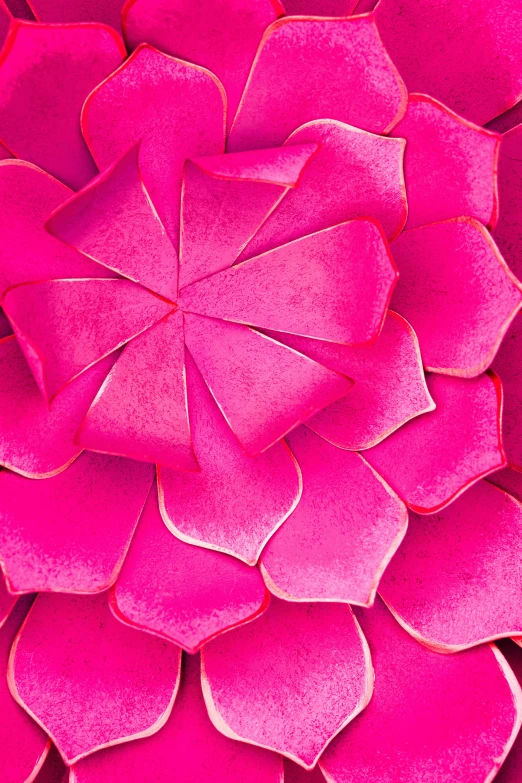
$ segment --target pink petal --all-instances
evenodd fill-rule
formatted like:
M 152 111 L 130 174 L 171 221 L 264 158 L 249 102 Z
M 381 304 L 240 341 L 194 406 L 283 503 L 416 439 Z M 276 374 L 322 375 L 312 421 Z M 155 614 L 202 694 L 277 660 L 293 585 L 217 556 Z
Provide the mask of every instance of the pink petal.
M 187 346 L 227 421 L 249 456 L 255 456 L 270 447 L 292 429 L 321 408 L 347 393 L 352 384 L 351 380 L 323 367 L 304 356 L 261 334 L 240 324 L 229 323 L 187 313 L 185 317 L 185 338 Z
M 512 323 L 502 343 L 493 363 L 493 368 L 499 375 L 502 382 L 504 396 L 502 424 L 503 442 L 509 463 L 515 467 L 522 469 L 522 316 L 518 315 Z
M 69 382 L 92 365 L 165 316 L 175 306 L 160 299 L 143 288 L 127 280 L 107 280 L 86 279 L 82 280 L 59 280 L 18 286 L 9 290 L 4 299 L 3 305 L 43 395 L 50 400 Z
M 52 738 L 65 761 L 70 764 L 98 749 L 155 733 L 164 724 L 170 714 L 179 683 L 181 652 L 177 647 L 150 635 L 130 629 L 115 619 L 109 610 L 106 594 L 88 596 L 42 593 L 37 599 L 12 648 L 9 673 L 9 682 L 13 695 L 46 730 Z
M 36 167 L 24 161 L 11 160 L 0 164 L 0 229 L 2 237 L 2 254 L 0 260 L 0 295 L 12 285 L 46 279 L 73 277 L 112 277 L 112 273 L 54 238 L 43 227 L 50 214 L 69 198 L 72 192 L 67 187 Z
M 373 783 L 435 783 L 439 781 L 455 781 L 473 783 L 492 780 L 515 739 L 521 720 L 522 693 L 508 664 L 494 645 L 484 646 L 456 655 L 441 655 L 423 647 L 401 628 L 380 601 L 370 610 L 355 610 L 369 643 L 376 673 L 374 694 L 370 703 L 361 716 L 331 744 L 319 763 L 328 780 L 334 783 L 352 783 L 369 780 Z
M 287 15 L 297 16 L 306 15 L 333 17 L 349 16 L 354 10 L 358 0 L 285 0 L 284 6 Z
M 297 507 L 287 521 L 270 539 L 261 556 L 261 570 L 270 591 L 282 599 L 304 601 L 337 601 L 369 606 L 373 602 L 380 577 L 406 532 L 407 514 L 405 506 L 358 454 L 336 448 L 303 427 L 290 434 L 288 441 L 303 473 L 303 495 Z
M 3 626 L 15 604 L 17 599 L 15 596 L 8 592 L 4 576 L 0 573 L 0 628 Z
M 496 180 L 500 142 L 500 136 L 463 119 L 429 96 L 420 94 L 411 94 L 405 117 L 393 128 L 393 136 L 406 138 L 407 144 L 404 162 L 408 199 L 408 212 L 407 229 L 463 215 L 474 217 L 485 225 L 491 225 L 496 222 L 498 211 Z
M 279 333 L 272 333 L 274 338 L 330 368 L 355 380 L 354 386 L 349 393 L 317 413 L 306 422 L 308 427 L 334 445 L 342 448 L 355 450 L 368 448 L 375 445 L 412 418 L 435 408 L 427 388 L 417 338 L 412 328 L 403 318 L 392 311 L 388 310 L 381 333 L 375 343 L 356 347 L 332 344 L 327 342 Z
M 504 490 L 522 503 L 522 474 L 518 469 L 514 469 L 507 467 L 488 476 L 486 480 L 490 483 Z
M 199 664 L 199 657 L 184 656 L 181 684 L 171 716 L 164 727 L 154 735 L 145 739 L 104 750 L 81 761 L 72 768 L 70 783 L 131 783 L 157 783 L 162 780 L 170 780 L 179 783 L 282 783 L 282 766 L 280 757 L 270 752 L 228 739 L 216 730 L 209 720 L 201 692 Z
M 207 68 L 219 78 L 226 91 L 228 104 L 229 124 L 236 113 L 256 51 L 266 27 L 285 11 L 278 0 L 199 0 L 190 3 L 185 0 L 130 0 L 125 6 L 123 13 L 123 23 L 126 39 L 132 49 L 142 42 L 146 42 L 166 53 Z
M 31 480 L 6 471 L 0 473 L 2 501 L 0 536 L 0 559 L 11 591 L 18 592 L 54 591 L 84 593 L 94 593 L 107 589 L 115 580 L 126 554 L 153 477 L 152 467 L 141 463 L 103 455 L 84 453 L 67 470 L 55 477 L 41 481 Z
M 382 44 L 372 16 L 339 19 L 283 18 L 272 24 L 263 36 L 242 100 L 230 132 L 229 150 L 234 151 L 276 146 L 283 143 L 290 133 L 304 123 L 325 117 L 344 122 L 375 133 L 387 132 L 404 112 L 407 99 L 403 83 Z
M 2 774 L 2 783 L 20 783 L 33 780 L 44 762 L 50 746 L 50 742 L 44 732 L 14 700 L 8 688 L 7 679 L 5 675 L 11 646 L 31 602 L 30 597 L 22 597 L 18 602 L 0 631 L 0 651 L 1 667 L 3 675 L 0 679 L 0 767 Z
M 26 159 L 45 169 L 75 189 L 81 187 L 98 172 L 81 134 L 79 120 L 83 102 L 94 87 L 120 65 L 126 54 L 122 40 L 113 29 L 95 23 L 82 25 L 57 25 L 35 24 L 18 20 L 12 25 L 0 62 L 0 137 L 9 150 L 17 157 Z
M 522 95 L 522 14 L 519 0 L 478 0 L 472 4 L 455 3 L 451 0 L 381 0 L 375 10 L 375 17 L 384 45 L 405 81 L 409 92 L 428 93 L 459 114 L 481 126 L 516 103 Z
M 486 124 L 487 128 L 502 134 L 504 134 L 522 122 L 522 101 L 520 101 L 512 107 Z
M 311 770 L 306 770 L 286 758 L 284 760 L 284 783 L 325 783 L 325 779 L 318 765 Z
M 174 535 L 189 543 L 228 553 L 243 560 L 250 565 L 254 565 L 266 541 L 293 511 L 301 496 L 301 474 L 295 459 L 284 442 L 276 443 L 264 453 L 254 458 L 248 457 L 231 430 L 203 380 L 190 354 L 186 351 L 187 393 L 191 433 L 195 454 L 202 471 L 193 473 L 174 471 L 158 466 L 158 477 L 160 508 L 165 524 Z
M 374 10 L 377 4 L 378 0 L 359 0 L 354 10 L 354 14 L 360 14 L 367 13 Z
M 397 275 L 387 242 L 378 223 L 367 219 L 347 222 L 302 238 L 237 265 L 183 289 L 181 295 L 184 309 L 208 316 L 280 331 L 300 334 L 341 343 L 365 343 L 376 338 L 381 328 Z
M 81 450 L 74 442 L 76 432 L 92 401 L 116 358 L 116 354 L 112 354 L 93 366 L 68 385 L 49 406 L 42 396 L 16 339 L 12 336 L 0 341 L 0 464 L 29 478 L 47 478 L 61 472 L 77 457 Z
M 84 419 L 77 436 L 77 442 L 85 448 L 161 464 L 180 470 L 199 470 L 193 451 L 187 411 L 184 361 L 183 314 L 178 311 L 129 343 L 122 353 Z
M 138 166 L 138 145 L 128 151 L 123 157 L 55 212 L 47 224 L 48 230 L 59 239 L 109 268 L 169 299 L 175 299 L 177 294 L 177 255 L 156 213 L 143 183 Z
M 520 773 L 522 761 L 522 738 L 520 732 L 495 778 L 495 783 L 516 783 L 520 778 Z M 497 641 L 497 645 L 513 671 L 519 683 L 522 681 L 522 653 L 518 646 L 508 639 Z
M 4 340 L 3 339 L 13 334 L 10 323 L 6 316 L 4 312 L 0 308 L 0 339 Z
M 8 33 L 9 29 L 13 16 L 4 1 L 5 0 L 0 1 L 0 46 L 3 46 Z
M 297 186 L 304 168 L 308 162 L 317 152 L 320 144 L 314 143 L 309 144 L 287 145 L 280 147 L 196 158 L 192 160 L 200 169 L 215 177 L 236 180 L 248 180 L 276 184 L 290 188 Z
M 280 752 L 308 769 L 314 766 L 323 749 L 340 730 L 365 708 L 371 696 L 373 683 L 373 671 L 367 646 L 349 606 L 334 604 L 298 604 L 272 599 L 270 609 L 257 620 L 214 639 L 202 652 L 202 683 L 205 700 L 213 724 L 226 736 Z
M 85 22 L 100 22 L 113 27 L 121 34 L 121 22 L 122 0 L 28 0 L 38 21 L 45 22 L 62 23 Z
M 473 218 L 457 218 L 404 232 L 390 247 L 399 270 L 399 282 L 394 293 L 392 306 L 411 323 L 417 334 L 425 367 L 429 370 L 468 378 L 478 375 L 489 366 L 522 300 L 522 287 L 509 270 L 487 230 Z
M 250 621 L 267 609 L 269 598 L 258 570 L 249 566 L 230 556 L 182 542 L 167 529 L 159 512 L 155 487 L 150 493 L 130 550 L 116 584 L 111 593 L 111 607 L 115 615 L 126 623 L 174 641 L 190 653 L 194 653 L 201 645 L 220 633 L 246 621 Z
M 504 636 L 522 633 L 521 585 L 522 569 L 517 547 L 522 531 L 522 505 L 507 493 L 481 480 L 447 508 L 433 516 L 412 515 L 405 539 L 382 579 L 379 591 L 401 624 L 419 640 L 435 650 L 453 652 Z
M 433 375 L 427 377 L 429 391 L 436 405 L 436 410 L 417 417 L 406 424 L 381 443 L 364 453 L 365 458 L 406 503 L 413 510 L 419 513 L 435 513 L 453 500 L 478 479 L 505 465 L 505 460 L 500 438 L 500 421 L 502 398 L 501 385 L 497 376 L 487 373 L 475 379 L 466 379 Z
M 174 59 L 145 45 L 139 47 L 116 72 L 91 93 L 84 106 L 82 114 L 82 126 L 85 137 L 96 163 L 102 171 L 123 155 L 134 144 L 140 141 L 139 166 L 145 186 L 177 251 L 180 219 L 181 186 L 184 162 L 188 158 L 200 155 L 211 155 L 223 152 L 225 97 L 223 88 L 214 75 L 197 66 Z
M 511 269 L 518 277 L 522 277 L 522 218 L 520 208 L 522 195 L 522 125 L 518 125 L 503 136 L 500 151 L 498 176 L 499 194 L 499 220 L 493 232 L 493 236 Z
M 34 783 L 68 783 L 69 779 L 69 768 L 66 767 L 58 751 L 54 745 L 51 745 L 49 752 L 46 757 L 44 763 L 36 777 Z

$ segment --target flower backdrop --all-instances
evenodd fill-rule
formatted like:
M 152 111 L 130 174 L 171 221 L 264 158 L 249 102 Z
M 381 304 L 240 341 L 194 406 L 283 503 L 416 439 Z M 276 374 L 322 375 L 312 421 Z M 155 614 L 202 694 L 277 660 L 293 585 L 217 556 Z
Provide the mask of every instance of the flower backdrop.
M 0 5 L 0 466 L 0 779 L 6 783 L 473 783 L 522 781 L 522 559 L 522 139 L 522 7 L 519 0 L 286 0 L 146 0 L 8 0 Z

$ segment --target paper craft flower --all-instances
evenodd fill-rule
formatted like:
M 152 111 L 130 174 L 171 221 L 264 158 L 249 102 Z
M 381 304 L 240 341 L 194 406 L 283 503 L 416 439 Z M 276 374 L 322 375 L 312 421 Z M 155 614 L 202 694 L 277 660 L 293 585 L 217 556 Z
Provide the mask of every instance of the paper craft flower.
M 519 775 L 522 653 L 507 637 L 522 638 L 520 537 L 522 530 L 521 334 L 520 173 L 522 138 L 515 105 L 522 93 L 522 15 L 515 0 L 455 4 L 445 0 L 360 0 L 288 0 L 285 8 L 268 0 L 140 0 L 33 1 L 23 22 L 1 7 L 5 41 L 0 57 L 0 286 L 4 317 L 0 342 L 0 534 L 0 646 L 6 677 L 0 680 L 0 770 L 6 783 L 153 783 L 160 781 L 235 783 L 397 783 L 487 783 L 499 771 L 506 783 Z

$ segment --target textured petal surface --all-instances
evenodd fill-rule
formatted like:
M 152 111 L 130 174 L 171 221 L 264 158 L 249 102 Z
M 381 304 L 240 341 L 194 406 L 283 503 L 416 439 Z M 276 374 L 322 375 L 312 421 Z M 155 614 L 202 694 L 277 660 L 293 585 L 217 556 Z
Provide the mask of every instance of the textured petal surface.
M 212 74 L 194 65 L 173 59 L 147 46 L 141 46 L 126 61 L 123 66 L 91 93 L 82 111 L 82 125 L 84 134 L 94 158 L 101 170 L 106 168 L 140 140 L 139 167 L 146 188 L 177 251 L 178 247 L 182 174 L 185 160 L 193 156 L 223 153 L 224 139 L 224 95 L 222 86 Z
M 511 269 L 518 277 L 522 277 L 522 217 L 520 207 L 522 196 L 522 124 L 503 135 L 500 151 L 498 176 L 499 198 L 499 220 L 493 232 L 493 236 Z
M 357 4 L 357 0 L 286 0 L 285 4 L 285 10 L 287 15 L 307 15 L 333 17 L 347 16 L 352 13 Z
M 175 306 L 161 300 L 138 285 L 126 280 L 93 280 L 58 280 L 15 287 L 8 292 L 4 299 L 4 307 L 41 391 L 48 399 L 52 399 L 66 384 L 96 362 L 165 316 Z
M 166 525 L 174 535 L 190 543 L 229 553 L 253 565 L 256 561 L 265 542 L 295 508 L 301 493 L 301 477 L 298 465 L 284 442 L 277 443 L 264 453 L 254 458 L 248 457 L 231 430 L 203 380 L 188 351 L 186 357 L 187 386 L 190 427 L 196 458 L 202 470 L 190 473 L 158 468 L 158 480 L 161 512 Z
M 337 783 L 354 783 L 365 779 L 376 783 L 412 783 L 457 780 L 462 783 L 493 780 L 519 729 L 522 693 L 506 661 L 494 646 L 484 646 L 456 655 L 440 655 L 420 645 L 397 624 L 380 600 L 372 610 L 355 610 L 370 646 L 375 669 L 375 686 L 373 698 L 363 714 L 332 743 L 320 762 L 328 780 Z
M 254 456 L 266 449 L 321 408 L 347 393 L 353 381 L 323 367 L 304 356 L 245 326 L 194 315 L 186 314 L 185 319 L 185 337 L 187 346 L 231 428 L 249 455 Z
M 344 122 L 375 133 L 380 133 L 390 128 L 404 111 L 407 97 L 404 86 L 381 43 L 373 18 L 367 17 L 323 20 L 311 18 L 290 18 L 278 20 L 267 29 L 258 52 L 237 114 L 230 133 L 229 150 L 234 151 L 276 146 L 283 143 L 290 133 L 304 123 L 325 117 Z
M 202 676 L 203 692 L 211 718 L 220 731 L 231 737 L 276 750 L 293 759 L 305 767 L 313 766 L 324 747 L 338 731 L 364 709 L 372 693 L 373 672 L 365 641 L 349 607 L 337 604 L 296 604 L 272 599 L 269 610 L 257 620 L 218 638 L 203 649 Z
M 288 442 L 303 473 L 303 495 L 295 511 L 269 541 L 261 556 L 262 572 L 269 589 L 280 598 L 303 601 L 327 600 L 367 605 L 373 601 L 380 576 L 406 532 L 407 512 L 405 506 L 364 461 L 360 455 L 334 447 L 302 426 L 288 437 Z
M 417 334 L 425 367 L 431 370 L 464 377 L 473 377 L 487 369 L 522 299 L 521 285 L 510 272 L 486 229 L 474 219 L 460 218 L 417 228 L 404 233 L 392 244 L 391 249 L 399 270 L 399 281 L 394 292 L 392 306 L 411 323 Z
M 307 426 L 333 444 L 342 448 L 357 450 L 373 446 L 410 419 L 435 407 L 426 385 L 418 343 L 412 328 L 402 317 L 388 310 L 381 333 L 376 341 L 370 345 L 352 347 L 280 333 L 272 334 L 276 339 L 330 368 L 348 376 L 354 380 L 354 385 L 348 394 L 325 408 L 307 421 Z
M 380 225 L 370 220 L 357 220 L 344 223 L 300 239 L 239 264 L 183 289 L 181 295 L 184 309 L 211 317 L 343 343 L 364 343 L 375 339 L 380 330 L 396 279 L 396 269 Z
M 70 783 L 138 783 L 158 783 L 163 780 L 174 780 L 178 783 L 282 783 L 282 769 L 281 758 L 275 754 L 234 741 L 224 736 L 214 728 L 209 719 L 201 692 L 199 658 L 185 655 L 180 688 L 171 716 L 164 727 L 154 735 L 138 742 L 129 743 L 99 752 L 81 761 L 73 767 Z
M 415 636 L 435 649 L 455 651 L 495 638 L 522 633 L 521 587 L 522 565 L 517 551 L 522 532 L 522 505 L 507 493 L 485 481 L 480 481 L 444 510 L 435 515 L 420 516 L 412 513 L 407 534 L 396 556 L 392 561 L 381 582 L 379 591 L 401 623 Z
M 409 92 L 428 93 L 471 121 L 481 125 L 512 106 L 520 99 L 522 92 L 522 9 L 518 0 L 475 0 L 457 4 L 451 0 L 381 0 L 375 10 L 375 17 L 384 45 L 405 81 Z
M 48 230 L 59 239 L 109 268 L 169 299 L 175 299 L 177 292 L 177 255 L 156 213 L 145 188 L 138 167 L 138 146 L 132 148 L 116 163 L 58 210 L 47 223 Z
M 18 21 L 11 29 L 0 59 L 0 138 L 12 153 L 40 166 L 74 189 L 82 186 L 98 172 L 81 134 L 79 120 L 82 104 L 92 89 L 120 65 L 126 54 L 121 38 L 110 28 L 98 24 L 76 25 L 41 25 Z
M 193 654 L 202 644 L 223 631 L 257 616 L 268 606 L 268 598 L 259 571 L 227 555 L 187 544 L 174 537 L 164 524 L 158 508 L 157 492 L 154 486 L 150 494 L 128 554 L 116 584 L 111 593 L 111 606 L 116 616 L 125 622 L 172 640 Z
M 503 442 L 509 463 L 516 467 L 522 469 L 522 315 L 518 315 L 514 320 L 507 333 L 494 360 L 492 367 L 498 374 L 502 382 L 503 394 L 503 411 L 502 424 Z
M 318 142 L 308 144 L 292 144 L 279 147 L 196 158 L 192 159 L 201 169 L 214 176 L 228 179 L 257 181 L 281 185 L 287 187 L 295 187 L 299 182 L 304 167 L 313 155 L 317 152 L 319 147 Z
M 43 481 L 30 480 L 7 471 L 0 472 L 0 489 L 2 497 L 0 536 L 0 559 L 11 590 L 18 592 L 57 591 L 91 593 L 106 590 L 115 579 L 125 556 L 153 477 L 153 468 L 141 463 L 103 455 L 83 453 L 68 469 L 57 476 Z
M 183 470 L 197 470 L 198 466 L 193 453 L 187 411 L 184 360 L 183 315 L 178 311 L 137 337 L 128 344 L 117 361 L 82 423 L 76 441 L 85 448 L 161 464 Z
M 413 510 L 422 513 L 431 513 L 439 510 L 479 478 L 505 465 L 505 460 L 500 439 L 501 389 L 497 376 L 486 374 L 474 379 L 464 379 L 433 375 L 427 377 L 429 391 L 436 405 L 436 409 L 409 422 L 375 447 L 365 451 L 365 458 Z
M 408 199 L 408 210 L 407 229 L 463 215 L 474 217 L 486 225 L 491 225 L 496 221 L 498 209 L 496 186 L 496 177 L 500 140 L 498 135 L 470 123 L 452 112 L 440 103 L 427 95 L 415 94 L 409 96 L 407 113 L 393 130 L 393 136 L 406 139 L 407 143 L 404 162 Z
M 41 593 L 37 599 L 12 649 L 9 673 L 9 684 L 16 697 L 53 738 L 64 759 L 71 763 L 99 748 L 154 733 L 162 726 L 170 713 L 178 685 L 181 651 L 177 647 L 150 635 L 127 628 L 112 616 L 107 603 L 107 595 L 81 596 Z
M 73 0 L 28 0 L 38 21 L 56 23 L 91 22 L 100 22 L 111 26 L 121 33 L 121 20 L 122 0 Z

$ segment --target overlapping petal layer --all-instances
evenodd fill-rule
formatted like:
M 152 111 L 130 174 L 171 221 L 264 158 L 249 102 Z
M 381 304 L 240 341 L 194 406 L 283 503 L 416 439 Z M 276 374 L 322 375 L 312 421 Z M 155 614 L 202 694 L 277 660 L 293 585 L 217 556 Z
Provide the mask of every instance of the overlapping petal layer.
M 499 220 L 493 232 L 493 236 L 510 267 L 517 276 L 522 276 L 522 220 L 520 206 L 520 201 L 522 197 L 522 125 L 518 125 L 503 136 L 500 151 L 498 176 L 499 198 Z
M 121 20 L 122 0 L 28 0 L 33 11 L 38 21 L 56 23 L 91 22 L 100 22 L 111 26 L 121 33 Z
M 17 599 L 15 596 L 8 592 L 4 577 L 0 578 L 0 627 L 4 624 L 15 604 Z
M 509 463 L 522 470 L 522 316 L 518 315 L 513 322 L 506 335 L 495 358 L 492 366 L 499 375 L 502 381 L 503 391 L 503 441 Z

